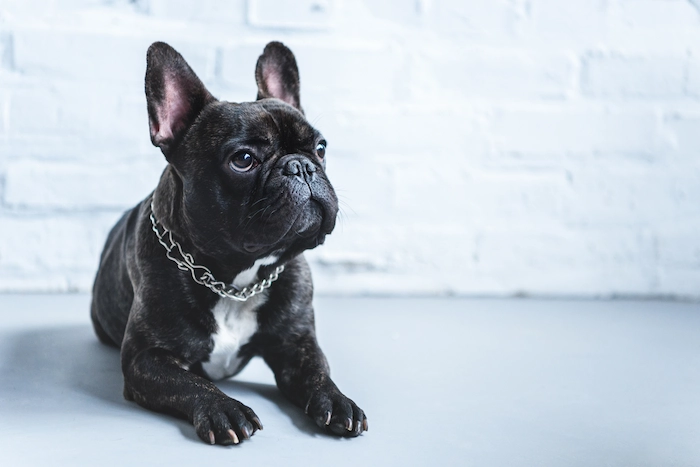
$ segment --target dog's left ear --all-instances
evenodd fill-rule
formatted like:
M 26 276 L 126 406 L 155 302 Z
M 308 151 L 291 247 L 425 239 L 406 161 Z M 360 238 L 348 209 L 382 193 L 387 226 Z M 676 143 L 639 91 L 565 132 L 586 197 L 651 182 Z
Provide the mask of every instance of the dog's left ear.
M 147 66 L 145 82 L 151 140 L 154 145 L 160 148 L 168 160 L 184 135 L 187 130 L 207 104 L 216 100 L 209 92 L 184 59 L 177 51 L 167 44 L 162 42 L 155 42 L 149 48 L 147 54 Z
M 295 58 L 290 49 L 280 42 L 269 42 L 265 48 L 262 55 L 258 58 L 255 74 L 258 91 L 257 99 L 270 98 L 277 98 L 289 104 L 303 112 L 300 103 L 300 95 L 299 74 Z

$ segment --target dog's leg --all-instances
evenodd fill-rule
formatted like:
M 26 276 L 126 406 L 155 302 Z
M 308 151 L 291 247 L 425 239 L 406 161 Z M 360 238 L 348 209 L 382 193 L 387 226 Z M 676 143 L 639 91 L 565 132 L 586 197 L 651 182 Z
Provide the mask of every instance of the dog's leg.
M 330 370 L 326 359 L 318 344 L 314 334 L 311 332 L 301 336 L 289 337 L 264 349 L 263 357 L 274 373 L 278 387 L 287 398 L 300 407 L 321 427 L 337 435 L 355 437 L 368 429 L 367 419 L 363 411 L 351 400 L 342 394 L 330 378 Z
M 125 382 L 124 397 L 149 409 L 174 415 L 187 419 L 194 425 L 197 435 L 204 441 L 211 444 L 237 444 L 241 441 L 249 438 L 258 429 L 262 429 L 261 422 L 252 409 L 224 394 L 211 382 L 185 369 L 185 365 L 169 351 L 158 348 L 149 348 L 137 351 L 132 344 L 134 340 L 126 340 L 122 352 L 122 363 Z

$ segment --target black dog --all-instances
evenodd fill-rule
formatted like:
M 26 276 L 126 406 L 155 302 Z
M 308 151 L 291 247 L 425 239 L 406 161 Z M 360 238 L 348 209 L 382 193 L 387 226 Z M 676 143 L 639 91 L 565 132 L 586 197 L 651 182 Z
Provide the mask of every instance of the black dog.
M 311 273 L 301 252 L 321 244 L 334 227 L 338 209 L 336 195 L 324 172 L 326 140 L 307 122 L 300 104 L 298 71 L 294 54 L 280 42 L 271 42 L 258 59 L 255 75 L 259 93 L 255 102 L 232 103 L 215 100 L 179 53 L 165 43 L 155 43 L 148 49 L 145 85 L 151 139 L 162 151 L 169 163 L 153 193 L 123 216 L 109 234 L 94 285 L 91 312 L 94 329 L 102 342 L 120 347 L 125 397 L 149 409 L 190 419 L 199 437 L 207 443 L 236 444 L 263 427 L 253 410 L 224 394 L 211 381 L 236 375 L 254 355 L 262 356 L 274 373 L 280 391 L 324 429 L 341 436 L 357 436 L 368 428 L 363 410 L 340 392 L 329 376 L 329 367 L 315 337 Z

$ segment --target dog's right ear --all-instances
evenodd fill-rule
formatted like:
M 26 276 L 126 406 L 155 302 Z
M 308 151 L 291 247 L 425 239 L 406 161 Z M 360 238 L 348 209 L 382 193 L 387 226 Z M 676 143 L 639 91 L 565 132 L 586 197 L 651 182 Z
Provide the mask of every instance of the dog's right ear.
M 277 98 L 289 104 L 303 112 L 300 103 L 300 94 L 299 73 L 295 57 L 291 50 L 281 43 L 275 41 L 267 44 L 262 54 L 258 59 L 256 66 L 255 74 L 258 91 L 257 99 L 270 98 Z
M 147 65 L 145 83 L 151 141 L 155 146 L 160 147 L 164 155 L 168 158 L 187 130 L 207 104 L 216 100 L 209 92 L 184 59 L 177 51 L 167 44 L 162 42 L 155 42 L 149 48 L 147 54 Z

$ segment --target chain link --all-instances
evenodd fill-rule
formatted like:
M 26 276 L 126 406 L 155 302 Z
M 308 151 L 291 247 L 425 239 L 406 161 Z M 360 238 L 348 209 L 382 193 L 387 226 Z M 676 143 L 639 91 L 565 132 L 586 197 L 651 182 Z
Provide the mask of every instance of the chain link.
M 185 271 L 189 271 L 194 281 L 199 284 L 207 287 L 220 296 L 241 302 L 246 301 L 253 296 L 262 292 L 269 287 L 278 279 L 279 275 L 284 269 L 284 265 L 279 266 L 265 279 L 239 290 L 235 287 L 216 280 L 210 270 L 204 266 L 195 264 L 193 258 L 190 254 L 183 252 L 181 245 L 173 239 L 172 233 L 158 222 L 154 213 L 153 201 L 151 201 L 151 206 L 150 218 L 152 225 L 152 229 L 156 235 L 160 244 L 166 249 L 166 254 L 167 258 L 176 263 L 179 269 Z M 173 252 L 180 257 L 174 256 Z

